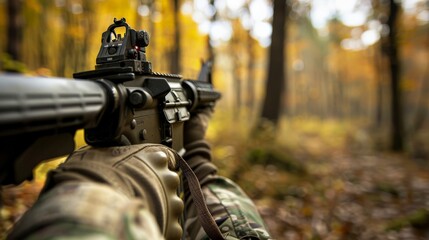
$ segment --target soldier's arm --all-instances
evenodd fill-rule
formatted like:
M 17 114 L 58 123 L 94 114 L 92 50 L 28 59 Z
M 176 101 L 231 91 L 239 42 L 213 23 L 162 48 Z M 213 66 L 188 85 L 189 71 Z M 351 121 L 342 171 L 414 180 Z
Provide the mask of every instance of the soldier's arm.
M 193 115 L 189 121 L 185 123 L 184 145 L 187 152 L 183 157 L 189 164 L 199 179 L 206 202 L 206 204 L 225 238 L 228 239 L 271 239 L 271 238 L 255 206 L 248 196 L 242 191 L 240 187 L 230 180 L 217 175 L 217 170 L 215 166 L 211 161 L 211 151 L 209 145 L 205 139 L 205 135 L 212 112 L 211 108 L 206 108 Z M 199 223 L 195 206 L 191 197 L 187 197 L 185 203 L 185 213 L 186 217 L 185 228 L 185 233 L 189 239 L 209 239 Z

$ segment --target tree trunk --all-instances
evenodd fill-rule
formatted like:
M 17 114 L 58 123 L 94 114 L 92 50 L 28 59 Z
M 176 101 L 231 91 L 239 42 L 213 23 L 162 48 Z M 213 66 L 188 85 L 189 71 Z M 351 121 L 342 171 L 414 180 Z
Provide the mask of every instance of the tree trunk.
M 44 33 L 40 32 L 36 35 L 38 45 L 37 50 L 39 57 L 38 67 L 48 67 L 48 57 L 49 59 L 48 48 L 46 42 L 46 31 L 48 31 L 48 29 L 46 29 Z M 39 19 L 39 29 L 45 28 L 48 24 L 47 14 L 40 14 Z M 48 8 L 47 4 L 48 5 L 47 1 L 43 0 L 44 1 L 40 1 L 40 2 L 42 9 L 42 13 L 43 13 L 47 12 Z
M 286 61 L 284 53 L 286 36 L 285 35 L 286 31 L 287 8 L 285 0 L 274 0 L 274 4 L 273 23 L 272 22 L 273 29 L 271 39 L 271 45 L 269 55 L 268 77 L 266 83 L 265 97 L 260 118 L 260 125 L 265 121 L 271 122 L 275 127 L 279 121 L 282 105 L 282 100 L 285 87 L 285 77 L 286 79 L 285 71 Z
M 83 45 L 82 45 L 77 68 L 78 71 L 82 71 L 88 69 L 89 66 L 88 61 L 91 44 L 91 40 L 92 32 L 95 27 L 96 20 L 95 7 L 93 1 L 84 1 L 83 4 L 83 8 L 85 19 L 84 17 L 83 23 L 85 27 L 84 30 Z M 92 59 L 91 63 L 94 62 Z
M 239 25 L 233 22 L 233 27 L 234 35 L 231 40 L 230 51 L 232 56 L 233 80 L 233 90 L 235 106 L 234 105 L 235 110 L 234 111 L 233 116 L 236 121 L 240 118 L 242 112 L 243 106 L 242 98 L 243 96 L 242 81 L 244 77 L 242 75 L 242 63 L 241 58 L 243 57 L 240 49 L 240 45 L 242 42 L 243 37 L 239 29 Z
M 404 133 L 402 109 L 401 102 L 400 79 L 401 70 L 400 67 L 400 63 L 398 53 L 397 30 L 397 20 L 400 6 L 398 4 L 395 0 L 390 0 L 389 12 L 389 16 L 387 22 L 390 30 L 388 35 L 387 44 L 386 48 L 389 61 L 390 70 L 391 92 L 391 149 L 395 151 L 403 151 L 403 144 Z
M 208 60 L 212 61 L 212 62 L 214 66 L 215 60 L 215 54 L 213 46 L 211 44 L 210 32 L 207 37 L 207 44 Z M 213 24 L 217 19 L 217 10 L 213 15 L 210 20 L 211 24 Z M 210 0 L 210 4 L 214 9 L 215 5 L 215 0 Z
M 63 45 L 68 47 L 64 48 L 64 55 L 68 57 L 62 57 L 58 58 L 59 63 L 58 66 L 57 74 L 62 77 L 66 77 L 70 73 L 71 73 L 70 69 L 72 68 L 71 66 L 74 61 L 73 60 L 73 52 L 75 48 L 75 44 L 73 39 L 68 31 L 72 25 L 72 15 L 69 11 L 65 10 L 64 10 L 62 14 L 63 22 L 64 20 L 64 25 L 62 37 L 61 41 L 65 44 Z
M 240 68 L 239 57 L 241 56 L 234 56 L 233 66 L 234 68 L 234 72 L 233 83 L 234 89 L 233 93 L 235 96 L 235 103 L 234 118 L 235 120 L 239 120 L 242 110 L 242 100 L 241 102 L 242 96 L 242 87 L 241 83 L 242 78 Z
M 427 79 L 429 79 L 429 75 L 426 67 L 425 72 L 422 76 L 421 83 L 419 89 L 420 89 L 416 96 L 417 100 L 417 104 L 416 109 L 414 116 L 412 132 L 415 133 L 417 132 L 424 127 L 424 124 L 427 118 L 428 113 L 427 106 L 427 99 L 425 95 L 427 91 L 429 85 Z
M 181 31 L 180 24 L 180 0 L 175 0 L 173 1 L 174 11 L 174 17 L 173 15 L 174 21 L 175 30 L 174 33 L 174 45 L 171 53 L 170 66 L 170 72 L 173 73 L 179 73 L 181 72 L 180 59 L 180 35 Z
M 21 60 L 22 54 L 21 50 L 23 35 L 23 21 L 21 13 L 22 5 L 22 1 L 18 0 L 7 0 L 7 18 L 9 21 L 7 29 L 7 34 L 8 38 L 7 45 L 7 52 L 13 60 Z
M 247 36 L 247 43 L 248 51 L 249 57 L 248 55 L 247 70 L 247 80 L 246 78 L 247 84 L 247 107 L 249 111 L 248 111 L 251 117 L 253 117 L 254 110 L 255 106 L 255 94 L 256 96 L 255 88 L 256 72 L 255 67 L 256 69 L 255 56 L 255 52 L 253 44 L 253 39 L 248 31 Z

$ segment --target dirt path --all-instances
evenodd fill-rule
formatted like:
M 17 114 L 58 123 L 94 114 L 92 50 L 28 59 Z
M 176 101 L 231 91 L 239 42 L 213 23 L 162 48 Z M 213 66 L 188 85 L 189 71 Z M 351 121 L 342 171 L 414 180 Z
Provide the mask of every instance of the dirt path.
M 382 155 L 348 156 L 338 155 L 327 160 L 305 163 L 310 173 L 295 186 L 284 186 L 294 190 L 282 200 L 261 200 L 256 203 L 260 206 L 261 212 L 274 236 L 279 239 L 429 239 L 429 219 L 429 169 L 411 160 L 402 159 L 396 156 Z

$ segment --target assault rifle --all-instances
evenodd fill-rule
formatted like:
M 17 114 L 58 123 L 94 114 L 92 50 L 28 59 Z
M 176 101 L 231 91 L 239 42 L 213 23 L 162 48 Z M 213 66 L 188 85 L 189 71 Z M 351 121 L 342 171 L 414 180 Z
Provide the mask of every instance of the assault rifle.
M 211 82 L 211 66 L 209 62 L 203 65 L 197 81 L 185 80 L 179 75 L 153 72 L 151 64 L 146 58 L 146 48 L 149 44 L 149 36 L 147 32 L 133 30 L 123 18 L 113 22 L 102 35 L 101 47 L 96 60 L 95 70 L 75 73 L 72 79 L 29 77 L 18 75 L 0 75 L 0 184 L 17 184 L 32 177 L 32 170 L 40 161 L 72 153 L 74 149 L 74 134 L 79 129 L 84 129 L 86 143 L 92 146 L 103 147 L 147 143 L 160 143 L 179 151 L 183 150 L 183 130 L 184 122 L 190 119 L 190 114 L 198 108 L 213 105 L 220 97 L 220 93 L 213 89 Z M 124 37 L 117 32 L 124 31 Z

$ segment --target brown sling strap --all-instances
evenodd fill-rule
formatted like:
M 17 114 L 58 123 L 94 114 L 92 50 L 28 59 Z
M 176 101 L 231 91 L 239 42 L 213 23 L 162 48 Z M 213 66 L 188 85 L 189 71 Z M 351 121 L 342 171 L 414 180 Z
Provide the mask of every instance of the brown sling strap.
M 193 198 L 193 200 L 196 205 L 199 220 L 204 230 L 209 237 L 214 240 L 220 240 L 224 238 L 211 214 L 208 209 L 203 195 L 199 181 L 195 174 L 185 160 L 177 154 L 176 154 L 178 161 L 179 168 L 181 169 L 183 174 L 187 180 L 189 187 L 190 192 Z

